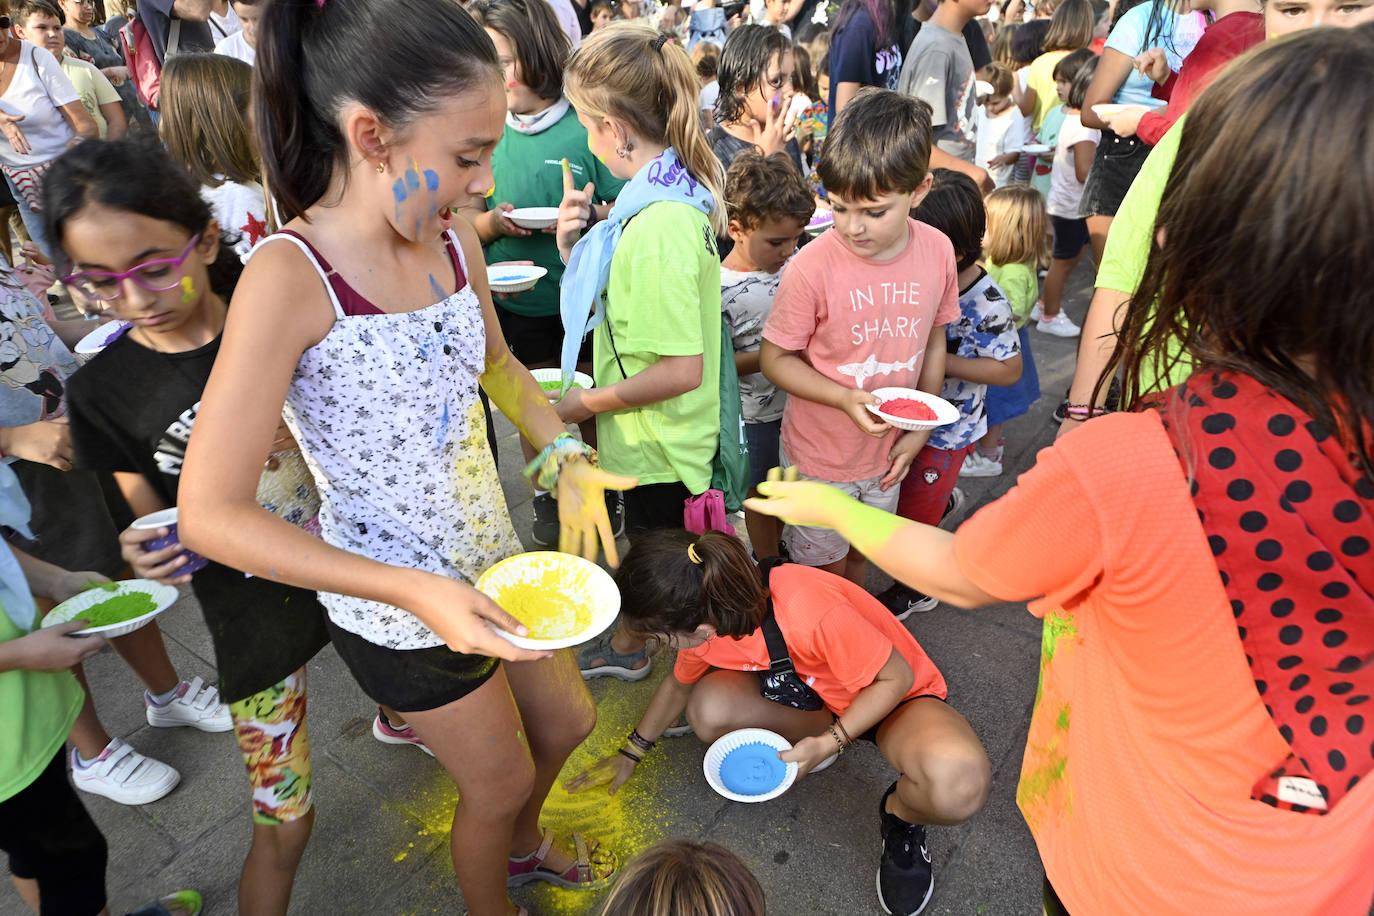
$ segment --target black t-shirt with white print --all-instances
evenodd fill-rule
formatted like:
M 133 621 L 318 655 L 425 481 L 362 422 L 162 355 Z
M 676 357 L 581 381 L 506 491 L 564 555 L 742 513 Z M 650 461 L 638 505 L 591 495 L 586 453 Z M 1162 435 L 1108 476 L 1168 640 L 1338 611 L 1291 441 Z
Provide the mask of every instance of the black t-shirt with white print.
M 176 506 L 181 469 L 203 395 L 220 343 L 219 337 L 199 349 L 178 353 L 163 353 L 147 349 L 126 333 L 75 373 L 68 382 L 68 406 L 76 466 L 90 470 L 135 473 L 148 482 L 168 506 Z M 271 687 L 305 664 L 328 640 L 321 607 L 314 592 L 254 577 L 213 562 L 193 575 L 192 584 L 213 640 L 222 696 L 230 703 Z

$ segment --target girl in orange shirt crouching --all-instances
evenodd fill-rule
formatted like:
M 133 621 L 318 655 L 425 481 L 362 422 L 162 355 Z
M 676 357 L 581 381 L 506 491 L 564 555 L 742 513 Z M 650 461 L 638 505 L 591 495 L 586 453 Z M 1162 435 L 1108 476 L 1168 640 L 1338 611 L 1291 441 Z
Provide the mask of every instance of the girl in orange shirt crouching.
M 780 734 L 794 745 L 780 759 L 798 764 L 799 778 L 825 767 L 856 740 L 869 740 L 902 775 L 882 797 L 880 812 L 884 848 L 877 880 L 884 911 L 912 916 L 927 905 L 934 884 L 924 825 L 960 824 L 980 809 L 989 791 L 990 765 L 981 743 L 965 719 L 945 703 L 946 681 L 915 639 L 883 605 L 856 584 L 820 569 L 790 564 L 757 568 L 740 540 L 715 532 L 698 537 L 683 531 L 659 531 L 637 541 L 616 576 L 622 595 L 622 626 L 678 650 L 673 676 L 664 679 L 623 748 L 568 784 L 574 790 L 608 782 L 613 793 L 631 776 L 637 763 L 684 712 L 693 732 L 706 743 L 741 728 L 764 728 Z M 790 674 L 775 663 L 789 656 Z

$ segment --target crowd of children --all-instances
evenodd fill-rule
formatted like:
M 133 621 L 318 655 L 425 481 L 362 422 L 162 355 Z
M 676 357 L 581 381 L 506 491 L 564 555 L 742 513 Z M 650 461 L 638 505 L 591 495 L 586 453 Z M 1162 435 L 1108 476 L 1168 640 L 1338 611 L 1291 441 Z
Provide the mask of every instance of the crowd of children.
M 903 622 L 938 606 L 1029 600 L 1046 627 L 1040 684 L 1018 797 L 1046 867 L 1045 912 L 1364 912 L 1374 898 L 1371 751 L 1360 707 L 1374 694 L 1374 471 L 1369 200 L 1374 193 L 1374 131 L 1348 113 L 1368 109 L 1374 42 L 1370 0 L 1042 0 L 773 0 L 751 3 L 553 0 L 328 0 L 0 0 L 0 161 L 23 246 L 0 237 L 0 791 L 0 845 L 22 899 L 40 913 L 105 913 L 106 843 L 76 793 L 143 805 L 172 793 L 182 774 L 104 730 L 80 664 L 106 642 L 39 625 L 41 613 L 92 584 L 133 575 L 193 590 L 214 646 L 217 685 L 174 669 L 155 623 L 109 641 L 143 682 L 150 725 L 235 732 L 247 774 L 253 838 L 238 884 L 241 913 L 286 914 L 314 821 L 305 664 L 329 644 L 375 705 L 374 737 L 431 754 L 458 788 L 449 843 L 463 902 L 477 916 L 520 913 L 507 889 L 534 882 L 609 893 L 603 913 L 762 914 L 767 890 L 724 848 L 668 843 L 631 864 L 595 836 L 557 834 L 540 823 L 546 796 L 597 718 L 586 678 L 646 679 L 665 648 L 677 653 L 624 746 L 568 783 L 572 791 L 617 790 L 664 737 L 766 727 L 788 739 L 800 778 L 821 772 L 857 740 L 872 742 L 897 775 L 878 803 L 877 899 L 884 912 L 915 916 L 935 893 L 927 828 L 964 823 L 987 801 L 992 768 L 951 687 Z M 494 633 L 525 628 L 473 586 L 483 570 L 523 550 L 497 476 L 497 461 L 518 462 L 534 487 L 532 541 L 614 566 L 622 603 L 618 624 L 577 649 L 524 650 Z M 1054 416 L 1068 433 L 1013 488 L 952 534 L 965 500 L 958 479 L 999 477 L 1041 394 L 1032 333 L 1081 339 L 1077 375 Z M 942 396 L 958 418 L 936 429 L 900 430 L 875 413 L 883 387 Z M 1067 316 L 1065 289 L 1090 251 L 1098 286 L 1082 328 Z M 526 291 L 492 293 L 486 267 L 516 264 L 542 271 Z M 192 916 L 200 896 L 180 890 L 137 911 Z M 519 429 L 520 455 L 496 453 L 493 408 Z M 72 351 L 107 318 L 124 324 L 91 355 Z M 872 564 L 897 581 L 871 596 Z M 551 395 L 529 370 L 562 376 Z M 168 509 L 177 522 L 134 523 Z

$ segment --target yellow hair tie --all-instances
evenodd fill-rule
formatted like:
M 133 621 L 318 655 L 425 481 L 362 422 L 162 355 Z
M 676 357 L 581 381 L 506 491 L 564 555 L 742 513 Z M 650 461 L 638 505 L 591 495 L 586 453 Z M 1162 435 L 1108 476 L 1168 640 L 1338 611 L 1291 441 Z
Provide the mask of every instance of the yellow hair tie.
M 699 554 L 697 553 L 695 544 L 691 544 L 687 546 L 687 551 L 690 561 L 696 565 L 702 565 L 703 561 Z

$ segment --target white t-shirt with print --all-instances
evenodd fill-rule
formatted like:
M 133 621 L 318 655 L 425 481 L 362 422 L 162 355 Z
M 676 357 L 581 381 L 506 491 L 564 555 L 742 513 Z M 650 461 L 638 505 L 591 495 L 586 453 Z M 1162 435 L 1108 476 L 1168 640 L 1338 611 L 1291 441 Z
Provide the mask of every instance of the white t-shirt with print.
M 775 273 L 735 271 L 722 266 L 720 270 L 722 311 L 729 328 L 735 352 L 757 352 L 761 347 L 764 326 L 772 307 L 783 271 Z M 739 377 L 743 422 L 751 424 L 780 420 L 784 411 L 786 394 L 760 372 Z
M 237 238 L 234 244 L 234 250 L 245 263 L 254 245 L 268 235 L 264 192 L 261 186 L 255 183 L 245 184 L 225 181 L 217 187 L 205 186 L 201 188 L 201 196 L 211 208 L 212 214 L 223 232 Z
M 1085 184 L 1077 179 L 1073 146 L 1082 142 L 1091 142 L 1096 146 L 1100 139 L 1100 130 L 1087 128 L 1082 124 L 1079 112 L 1066 114 L 1060 129 L 1052 166 L 1050 191 L 1047 197 L 1047 209 L 1050 215 L 1062 218 L 1078 218 Z
M 19 125 L 32 152 L 26 154 L 17 153 L 7 141 L 0 137 L 0 162 L 13 167 L 30 167 L 44 164 L 56 158 L 66 149 L 77 136 L 61 111 L 62 106 L 81 101 L 79 95 L 51 53 L 21 40 L 19 58 L 15 66 L 12 83 L 0 98 L 0 110 L 7 114 L 24 116 Z

